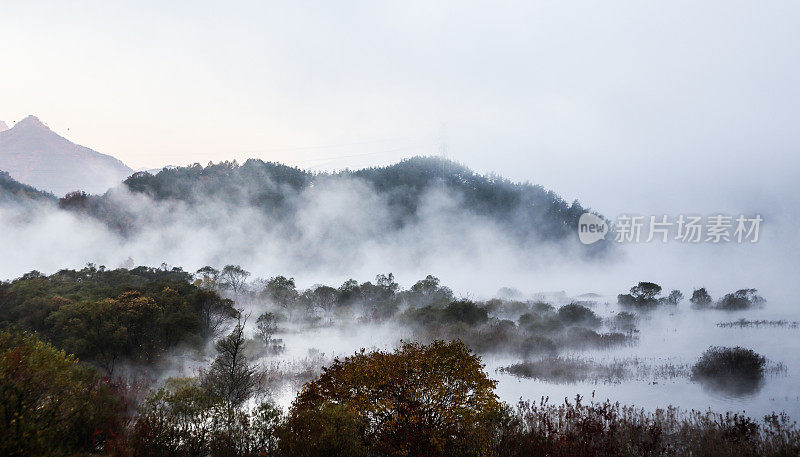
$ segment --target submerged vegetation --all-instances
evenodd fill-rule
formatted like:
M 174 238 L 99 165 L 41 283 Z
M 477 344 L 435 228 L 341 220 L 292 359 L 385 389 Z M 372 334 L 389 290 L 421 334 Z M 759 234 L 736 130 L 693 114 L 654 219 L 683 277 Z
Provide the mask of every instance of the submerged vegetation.
M 759 296 L 756 289 L 741 289 L 732 293 L 728 293 L 718 300 L 714 302 L 711 296 L 705 288 L 695 289 L 690 300 L 693 306 L 698 309 L 712 309 L 734 311 L 745 310 L 750 308 L 763 306 L 766 301 L 763 297 Z
M 752 350 L 740 347 L 729 348 L 727 347 L 712 347 L 703 353 L 700 359 L 693 368 L 693 376 L 700 378 L 722 378 L 726 377 L 743 378 L 757 378 L 763 376 L 766 363 L 766 359 Z
M 741 328 L 755 328 L 764 327 L 783 328 L 796 329 L 800 328 L 800 322 L 783 320 L 748 320 L 743 318 L 735 321 L 716 323 L 717 327 L 726 328 L 732 328 L 736 327 Z
M 760 456 L 796 455 L 800 448 L 800 433 L 785 415 L 770 415 L 761 423 L 740 415 L 684 412 L 671 408 L 650 413 L 608 402 L 584 404 L 581 397 L 557 407 L 545 400 L 538 403 L 520 402 L 515 409 L 498 401 L 494 391 L 496 382 L 488 377 L 479 358 L 460 342 L 407 343 L 392 352 L 364 351 L 334 361 L 303 388 L 286 414 L 253 389 L 233 390 L 245 396 L 227 396 L 217 383 L 252 385 L 253 375 L 245 359 L 234 360 L 228 379 L 196 377 L 169 379 L 132 409 L 126 402 L 123 388 L 101 379 L 92 368 L 43 343 L 33 334 L 1 332 L 0 337 L 0 388 L 3 392 L 2 417 L 15 419 L 0 422 L 0 451 L 5 455 L 75 455 L 268 456 L 397 456 L 408 455 L 447 456 L 568 456 L 579 455 L 610 456 L 671 455 Z M 221 357 L 230 351 L 224 344 L 217 347 Z M 237 338 L 236 330 L 223 341 Z
M 690 301 L 694 307 L 698 308 L 702 308 L 707 307 L 712 304 L 712 299 L 710 295 L 704 287 L 694 290 L 690 299 Z
M 735 311 L 748 309 L 755 307 L 763 306 L 766 301 L 763 297 L 759 296 L 757 289 L 741 289 L 725 295 L 715 302 L 706 288 L 702 287 L 694 290 L 689 300 L 693 307 L 697 309 L 713 309 Z M 662 287 L 656 283 L 648 282 L 640 282 L 635 286 L 633 286 L 628 294 L 619 294 L 617 300 L 619 305 L 627 308 L 644 310 L 653 309 L 661 305 L 677 305 L 685 298 L 680 290 L 672 290 L 667 296 L 660 296 L 662 292 Z
M 673 290 L 666 296 L 660 296 L 662 289 L 660 285 L 650 282 L 639 282 L 637 285 L 632 287 L 629 294 L 622 294 L 618 295 L 618 303 L 622 306 L 647 309 L 656 307 L 656 306 L 665 304 L 670 305 L 677 305 L 683 298 L 683 294 L 678 290 Z
M 716 309 L 729 310 L 742 310 L 763 305 L 765 301 L 763 297 L 759 296 L 756 289 L 742 289 L 735 292 L 727 294 L 718 301 L 716 305 Z
M 628 381 L 642 381 L 653 383 L 663 380 L 689 379 L 700 384 L 704 388 L 739 398 L 759 391 L 767 372 L 774 374 L 782 373 L 785 369 L 782 363 L 768 362 L 766 358 L 749 349 L 741 348 L 711 347 L 700 356 L 696 363 L 690 364 L 672 361 L 652 361 L 636 357 L 618 358 L 606 361 L 596 361 L 588 358 L 572 356 L 564 357 L 551 355 L 502 367 L 498 371 L 514 376 L 562 384 L 585 382 L 593 383 L 615 384 Z
M 680 302 L 679 292 L 661 298 L 657 284 L 641 283 L 630 291 L 634 309 L 600 317 L 596 302 L 527 300 L 509 288 L 500 299 L 480 300 L 460 298 L 430 274 L 404 290 L 389 273 L 366 282 L 349 280 L 337 287 L 322 284 L 299 290 L 293 278 L 282 276 L 254 280 L 241 266 L 205 267 L 192 274 L 170 266 L 109 269 L 90 265 L 80 270 L 62 270 L 48 276 L 34 271 L 0 286 L 0 418 L 0 455 L 304 456 L 309 455 L 377 456 L 680 455 L 791 455 L 798 451 L 798 432 L 785 416 L 769 416 L 762 424 L 745 417 L 680 412 L 672 409 L 650 413 L 609 403 L 520 403 L 515 409 L 499 401 L 479 354 L 501 354 L 524 359 L 501 370 L 513 375 L 557 382 L 617 382 L 682 377 L 736 393 L 752 391 L 763 379 L 767 360 L 744 348 L 710 348 L 693 367 L 678 363 L 652 364 L 634 357 L 604 364 L 574 355 L 574 351 L 603 349 L 637 342 L 638 308 Z M 305 359 L 287 363 L 271 358 L 285 350 L 284 333 L 338 326 L 387 325 L 398 328 L 409 339 L 392 350 L 363 350 L 342 358 L 311 350 Z M 169 360 L 176 352 L 197 354 L 197 363 L 189 374 L 169 370 Z M 275 390 L 288 386 L 301 389 L 286 412 L 273 403 Z M 137 380 L 130 375 L 143 372 L 151 373 Z M 742 296 L 755 301 L 755 290 Z
M 689 366 L 685 364 L 668 362 L 654 363 L 638 358 L 631 358 L 615 359 L 604 363 L 585 358 L 552 356 L 540 359 L 527 361 L 501 368 L 500 371 L 517 377 L 528 378 L 557 383 L 576 383 L 580 382 L 614 384 L 632 380 L 653 382 L 660 380 L 672 380 L 678 378 L 687 378 L 691 374 Z
M 700 358 L 692 368 L 692 379 L 708 387 L 734 395 L 743 395 L 756 391 L 759 387 L 763 380 L 767 361 L 765 357 L 748 348 L 736 347 L 711 347 L 703 353 Z
M 282 276 L 248 282 L 250 273 L 238 266 L 229 265 L 219 270 L 209 266 L 191 274 L 179 268 L 123 268 L 112 270 L 90 265 L 80 270 L 62 270 L 49 276 L 33 271 L 13 281 L 0 283 L 0 323 L 37 332 L 60 347 L 97 366 L 111 376 L 120 364 L 127 367 L 141 365 L 157 369 L 164 356 L 176 350 L 199 350 L 244 316 L 243 309 L 235 309 L 234 300 L 242 306 L 268 308 L 252 318 L 250 326 L 267 354 L 283 351 L 283 341 L 273 337 L 284 326 L 317 327 L 345 323 L 394 323 L 405 329 L 408 335 L 420 341 L 460 339 L 473 349 L 483 353 L 504 353 L 527 357 L 532 355 L 557 353 L 565 349 L 603 348 L 635 342 L 635 320 L 622 314 L 613 321 L 606 322 L 582 302 L 572 302 L 557 308 L 545 302 L 496 299 L 481 301 L 456 298 L 451 290 L 430 275 L 414 284 L 407 290 L 401 290 L 391 274 L 377 276 L 374 282 L 345 281 L 340 287 L 317 285 L 305 290 L 298 290 L 293 279 Z

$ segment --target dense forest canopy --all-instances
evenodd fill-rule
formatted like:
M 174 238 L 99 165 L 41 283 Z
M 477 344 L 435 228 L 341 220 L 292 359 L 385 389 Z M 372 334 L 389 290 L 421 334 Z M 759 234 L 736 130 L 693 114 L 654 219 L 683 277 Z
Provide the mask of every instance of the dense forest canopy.
M 534 243 L 542 241 L 560 241 L 574 238 L 578 219 L 587 209 L 576 201 L 570 204 L 553 192 L 529 183 L 516 183 L 500 177 L 480 175 L 457 163 L 437 157 L 414 157 L 389 166 L 327 173 L 314 173 L 277 163 L 251 159 L 240 165 L 235 162 L 223 162 L 206 166 L 196 164 L 186 167 L 166 168 L 154 175 L 146 172 L 136 173 L 124 181 L 124 187 L 133 193 L 164 202 L 180 202 L 191 208 L 200 208 L 214 204 L 222 204 L 228 207 L 252 207 L 279 221 L 293 220 L 308 201 L 308 193 L 319 187 L 330 193 L 340 192 L 345 187 L 373 201 L 377 199 L 388 214 L 389 230 L 401 228 L 422 218 L 421 209 L 429 199 L 441 194 L 453 200 L 454 208 L 450 208 L 454 218 L 474 216 L 496 225 L 501 233 L 521 243 Z M 89 213 L 125 233 L 135 232 L 143 218 L 108 195 L 94 196 L 75 191 L 60 200 L 61 208 Z M 603 242 L 588 249 L 602 251 Z
M 119 362 L 154 364 L 168 350 L 182 344 L 197 346 L 220 330 L 221 323 L 238 315 L 231 300 L 220 297 L 216 291 L 203 289 L 192 283 L 192 276 L 177 267 L 172 269 L 143 267 L 111 270 L 90 265 L 80 270 L 62 270 L 49 276 L 33 271 L 13 281 L 0 283 L 0 325 L 15 327 L 38 332 L 69 352 L 93 363 L 108 373 L 112 373 Z

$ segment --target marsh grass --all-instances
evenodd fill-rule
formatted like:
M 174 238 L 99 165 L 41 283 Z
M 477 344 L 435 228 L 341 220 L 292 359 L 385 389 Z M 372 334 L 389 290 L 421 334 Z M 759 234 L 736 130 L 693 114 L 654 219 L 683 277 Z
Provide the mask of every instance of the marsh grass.
M 520 401 L 503 433 L 499 456 L 559 457 L 576 456 L 614 457 L 653 456 L 713 456 L 717 457 L 740 456 L 796 456 L 800 451 L 800 431 L 785 413 L 766 416 L 761 422 L 739 414 L 717 414 L 712 412 L 686 411 L 671 407 L 652 412 L 607 401 L 584 403 L 582 397 L 578 396 L 573 402 L 565 400 L 564 404 L 557 406 L 544 397 L 538 402 Z
M 290 361 L 282 361 L 274 360 L 267 363 L 261 368 L 265 381 L 266 386 L 273 391 L 278 391 L 282 387 L 288 385 L 294 388 L 298 388 L 321 373 L 324 366 L 330 363 L 331 360 L 322 353 L 317 350 L 312 348 L 304 358 Z
M 550 382 L 564 384 L 583 382 L 610 384 L 616 384 L 628 381 L 650 381 L 688 378 L 691 373 L 690 365 L 670 362 L 654 364 L 639 358 L 614 359 L 608 362 L 603 363 L 580 357 L 560 357 L 554 356 L 515 364 L 502 368 L 498 371 L 519 377 L 530 378 Z
M 748 320 L 743 318 L 736 321 L 724 322 L 717 323 L 716 326 L 722 328 L 759 328 L 763 327 L 796 329 L 800 328 L 800 322 L 795 321 L 777 320 Z

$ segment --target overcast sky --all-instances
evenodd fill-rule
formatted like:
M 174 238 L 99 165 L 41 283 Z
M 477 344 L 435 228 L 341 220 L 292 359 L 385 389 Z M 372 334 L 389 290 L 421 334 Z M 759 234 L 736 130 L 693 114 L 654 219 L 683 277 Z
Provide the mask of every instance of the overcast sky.
M 796 211 L 795 185 L 800 166 L 800 2 L 707 1 L 523 2 L 461 2 L 445 2 L 129 2 L 7 2 L 0 10 L 0 118 L 10 125 L 31 113 L 71 140 L 123 160 L 133 168 L 255 157 L 319 169 L 390 163 L 411 155 L 440 153 L 444 142 L 448 156 L 477 170 L 535 182 L 610 214 L 628 211 L 650 212 L 775 211 L 775 200 L 789 199 L 784 209 Z

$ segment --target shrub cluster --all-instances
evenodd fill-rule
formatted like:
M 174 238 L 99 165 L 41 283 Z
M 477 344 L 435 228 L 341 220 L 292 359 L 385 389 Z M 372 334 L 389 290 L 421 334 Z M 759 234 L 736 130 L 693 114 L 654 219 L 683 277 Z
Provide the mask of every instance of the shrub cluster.
M 0 405 L 0 454 L 5 455 L 210 456 L 252 457 L 259 456 L 524 456 L 781 456 L 796 455 L 800 450 L 800 433 L 785 415 L 770 415 L 762 423 L 743 416 L 693 412 L 684 413 L 672 408 L 651 413 L 606 402 L 584 404 L 580 397 L 557 407 L 544 400 L 538 403 L 522 402 L 513 409 L 499 402 L 494 392 L 496 382 L 488 378 L 480 359 L 461 342 L 406 343 L 393 351 L 359 352 L 347 358 L 334 360 L 317 378 L 304 385 L 287 414 L 252 395 L 228 397 L 220 387 L 235 387 L 248 373 L 246 360 L 232 358 L 242 340 L 235 330 L 218 349 L 219 354 L 214 364 L 226 364 L 233 369 L 218 376 L 171 379 L 134 408 L 90 367 L 57 350 L 31 334 L 0 332 L 0 389 L 4 400 Z
M 751 394 L 757 391 L 763 379 L 766 363 L 766 358 L 755 352 L 754 350 L 738 347 L 711 347 L 705 351 L 692 368 L 692 379 L 707 387 L 736 396 Z
M 673 290 L 665 297 L 660 296 L 662 289 L 660 285 L 650 282 L 639 282 L 637 285 L 632 287 L 629 294 L 622 294 L 618 295 L 618 303 L 622 306 L 644 309 L 649 309 L 657 307 L 659 305 L 676 305 L 683 300 L 683 294 L 678 290 Z
M 718 300 L 714 302 L 711 296 L 705 288 L 694 289 L 690 302 L 696 309 L 706 309 L 711 308 L 720 310 L 735 311 L 744 310 L 759 306 L 763 306 L 766 301 L 763 297 L 759 296 L 756 289 L 741 289 L 732 293 L 728 293 Z

